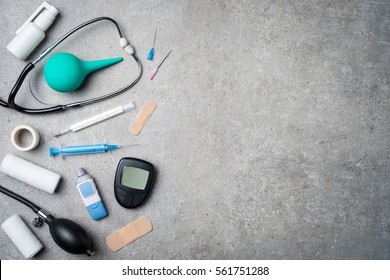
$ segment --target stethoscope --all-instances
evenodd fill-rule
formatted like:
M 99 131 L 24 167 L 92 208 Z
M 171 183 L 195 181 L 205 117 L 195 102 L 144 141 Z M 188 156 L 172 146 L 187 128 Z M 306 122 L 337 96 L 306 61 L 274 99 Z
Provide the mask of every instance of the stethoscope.
M 99 17 L 83 23 L 71 30 L 40 54 L 34 61 L 27 64 L 21 73 L 10 93 L 8 99 L 8 103 L 0 99 L 0 105 L 4 107 L 10 108 L 23 113 L 34 114 L 38 114 L 54 112 L 67 110 L 69 108 L 85 106 L 111 98 L 120 94 L 134 86 L 139 80 L 142 74 L 142 65 L 139 59 L 136 55 L 133 48 L 124 37 L 117 22 L 109 17 Z M 75 32 L 91 24 L 102 20 L 107 20 L 113 23 L 117 28 L 120 38 L 120 46 L 130 55 L 134 58 L 138 65 L 138 74 L 129 84 L 119 89 L 104 95 L 97 97 L 62 105 L 56 105 L 51 107 L 36 109 L 26 108 L 16 104 L 15 101 L 16 96 L 20 88 L 28 73 L 53 50 L 62 42 Z

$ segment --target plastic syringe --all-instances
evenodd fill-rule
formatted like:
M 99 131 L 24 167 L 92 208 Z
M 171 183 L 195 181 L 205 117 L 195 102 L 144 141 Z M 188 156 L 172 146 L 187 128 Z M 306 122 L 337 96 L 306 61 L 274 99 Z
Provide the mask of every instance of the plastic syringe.
M 49 149 L 50 153 L 50 157 L 52 157 L 56 155 L 60 155 L 64 156 L 73 155 L 87 154 L 96 153 L 102 153 L 116 149 L 120 149 L 120 145 L 114 144 L 111 145 L 107 144 L 88 144 L 90 145 L 69 146 L 57 148 L 50 147 Z
M 119 106 L 87 119 L 79 122 L 72 125 L 68 128 L 66 129 L 53 134 L 54 138 L 70 132 L 75 132 L 83 129 L 88 127 L 106 120 L 121 114 L 135 107 L 133 103 L 129 103 L 122 106 Z

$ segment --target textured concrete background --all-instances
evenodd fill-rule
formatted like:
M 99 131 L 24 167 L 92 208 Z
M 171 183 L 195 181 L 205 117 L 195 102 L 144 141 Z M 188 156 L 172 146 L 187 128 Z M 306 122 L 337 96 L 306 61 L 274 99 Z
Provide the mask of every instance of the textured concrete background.
M 92 236 L 96 252 L 95 259 L 390 259 L 390 84 L 390 1 L 270 1 L 72 1 L 50 1 L 62 13 L 47 34 L 47 38 L 32 57 L 77 24 L 98 16 L 111 16 L 118 21 L 128 39 L 133 43 L 145 69 L 143 78 L 133 89 L 109 101 L 62 113 L 32 116 L 1 108 L 1 159 L 8 152 L 57 172 L 64 177 L 55 195 L 47 194 L 0 174 L 1 184 L 41 205 L 58 217 L 71 218 L 83 225 Z M 114 173 L 119 160 L 126 156 L 139 157 L 154 163 L 158 169 L 158 177 L 152 197 L 144 206 L 135 210 L 124 209 L 115 200 L 113 190 Z M 15 31 L 42 2 L 1 0 L 0 4 L 2 33 L 0 44 L 2 99 L 6 98 L 24 64 L 4 49 L 14 36 Z M 97 23 L 71 38 L 56 50 L 71 52 L 86 60 L 124 55 L 118 46 L 116 30 L 110 23 Z M 130 112 L 80 132 L 53 139 L 51 134 L 89 116 L 131 101 L 140 107 L 148 99 L 154 100 L 159 106 L 138 138 L 131 136 L 127 130 L 137 111 Z M 125 61 L 93 75 L 76 95 L 95 96 L 123 85 L 133 77 L 136 69 L 132 60 L 125 56 Z M 84 167 L 95 179 L 109 213 L 109 217 L 97 222 L 91 220 L 74 187 L 76 167 Z M 149 216 L 154 226 L 153 232 L 115 253 L 110 252 L 105 243 L 106 236 L 141 216 Z M 48 146 L 95 143 L 138 144 L 112 153 L 49 159 Z M 9 136 L 14 126 L 25 123 L 37 127 L 43 137 L 39 147 L 31 152 L 17 152 L 11 144 Z M 53 243 L 46 225 L 41 229 L 31 228 L 45 246 L 36 259 L 87 259 L 66 253 Z M 0 194 L 1 222 L 13 214 L 19 214 L 29 225 L 34 216 L 32 210 Z M 49 91 L 42 78 L 42 64 L 31 76 L 31 85 L 48 102 L 63 101 L 68 98 Z M 21 255 L 1 230 L 0 235 L 0 259 L 22 259 Z M 171 48 L 172 53 L 152 83 L 145 77 Z M 155 27 L 158 27 L 155 59 L 152 63 L 146 59 Z M 25 83 L 20 92 L 19 102 L 37 107 Z

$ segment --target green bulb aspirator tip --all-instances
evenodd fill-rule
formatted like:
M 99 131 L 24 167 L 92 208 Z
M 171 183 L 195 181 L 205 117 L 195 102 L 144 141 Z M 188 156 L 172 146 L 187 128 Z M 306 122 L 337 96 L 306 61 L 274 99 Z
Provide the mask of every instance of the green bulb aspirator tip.
M 93 72 L 117 63 L 123 60 L 123 57 L 111 58 L 102 60 L 88 61 L 84 61 L 69 53 L 57 53 L 50 58 L 46 63 L 44 67 L 44 77 L 48 85 L 53 89 L 59 92 L 70 92 L 76 90 L 82 83 L 87 75 Z

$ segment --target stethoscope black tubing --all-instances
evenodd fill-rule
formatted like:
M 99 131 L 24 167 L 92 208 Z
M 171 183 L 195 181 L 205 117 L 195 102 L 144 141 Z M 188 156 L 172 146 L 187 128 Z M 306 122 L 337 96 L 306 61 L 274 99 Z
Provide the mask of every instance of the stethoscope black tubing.
M 75 107 L 79 107 L 91 104 L 108 99 L 112 97 L 116 96 L 135 85 L 141 77 L 142 73 L 142 65 L 140 61 L 136 55 L 132 54 L 133 58 L 134 58 L 138 65 L 138 75 L 131 83 L 124 87 L 120 89 L 102 96 L 81 101 L 67 104 L 63 105 L 57 105 L 52 107 L 36 109 L 28 108 L 23 107 L 16 104 L 15 101 L 16 96 L 23 82 L 27 75 L 35 66 L 38 63 L 56 47 L 63 41 L 68 37 L 77 31 L 95 22 L 103 20 L 107 20 L 113 23 L 116 27 L 121 38 L 123 37 L 122 33 L 119 26 L 117 22 L 111 18 L 107 17 L 99 17 L 83 23 L 71 30 L 63 36 L 52 45 L 40 54 L 40 56 L 33 62 L 29 62 L 23 70 L 11 91 L 9 95 L 8 102 L 6 102 L 0 99 L 0 106 L 10 108 L 23 113 L 34 114 L 39 114 L 48 113 L 67 110 L 67 109 Z

